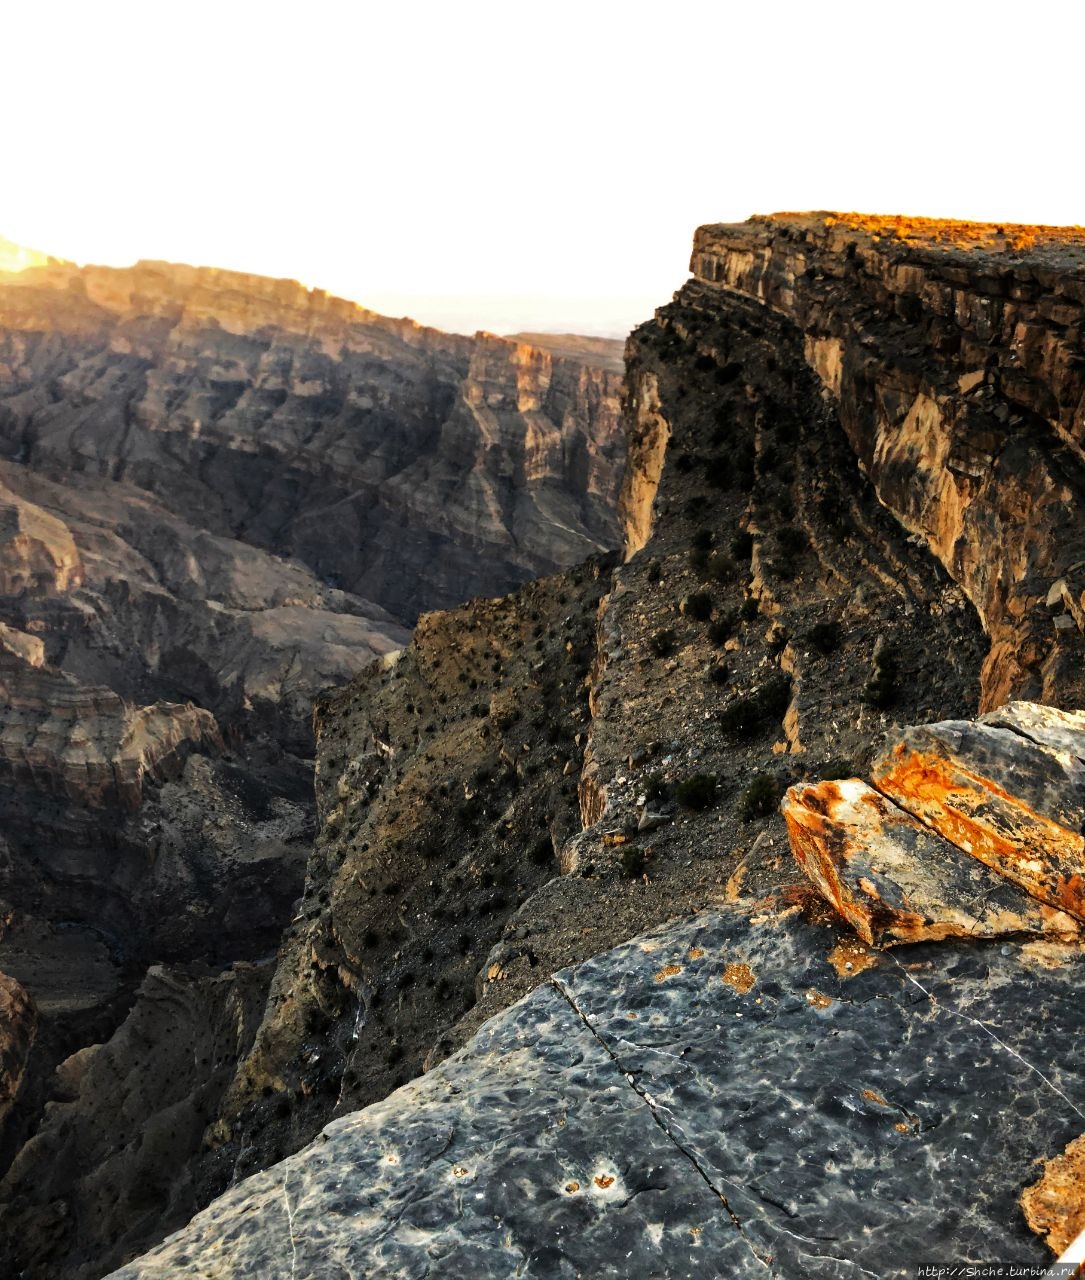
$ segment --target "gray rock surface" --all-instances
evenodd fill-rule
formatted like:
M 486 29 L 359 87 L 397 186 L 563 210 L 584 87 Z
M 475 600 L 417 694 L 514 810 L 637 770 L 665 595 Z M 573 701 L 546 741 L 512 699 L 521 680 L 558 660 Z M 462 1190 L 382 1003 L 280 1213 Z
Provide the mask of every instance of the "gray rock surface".
M 310 1148 L 233 1188 L 154 1252 L 114 1273 L 117 1280 L 276 1278 L 551 1276 L 905 1277 L 935 1258 L 1041 1264 L 1045 1249 L 1028 1231 L 1015 1202 L 1037 1159 L 1064 1146 L 1085 1115 L 1085 1069 L 1071 1048 L 1083 1025 L 1077 991 L 1085 971 L 1083 955 L 953 941 L 889 953 L 865 952 L 842 926 L 764 903 L 727 907 L 664 927 L 554 978 L 488 1024 L 464 1050 L 383 1101 L 330 1125 Z

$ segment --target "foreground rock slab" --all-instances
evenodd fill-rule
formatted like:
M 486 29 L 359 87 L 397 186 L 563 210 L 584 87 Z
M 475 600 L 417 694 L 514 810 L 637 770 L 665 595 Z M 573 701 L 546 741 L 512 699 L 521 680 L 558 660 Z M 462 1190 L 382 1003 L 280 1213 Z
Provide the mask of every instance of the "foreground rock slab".
M 821 893 L 869 944 L 878 945 L 959 937 L 1053 933 L 1070 938 L 1079 932 L 1075 918 L 1042 904 L 917 821 L 858 778 L 791 787 L 782 806 L 795 859 Z
M 382 1102 L 330 1125 L 313 1145 L 231 1190 L 155 1251 L 114 1273 L 117 1280 L 162 1278 L 428 1276 L 905 1277 L 936 1257 L 1042 1265 L 1045 1248 L 1028 1230 L 1016 1200 L 1040 1159 L 1079 1134 L 1085 1109 L 1085 1063 L 1072 1051 L 1085 1019 L 1078 994 L 1085 969 L 1080 951 L 1043 942 L 1020 948 L 953 940 L 883 954 L 864 949 L 846 927 L 795 907 L 734 905 L 665 927 L 561 974 L 488 1023 L 464 1050 Z
M 1085 920 L 1085 766 L 1075 757 L 1023 737 L 1013 730 L 959 720 L 906 729 L 899 741 L 872 764 L 873 785 L 929 827 L 1044 902 Z

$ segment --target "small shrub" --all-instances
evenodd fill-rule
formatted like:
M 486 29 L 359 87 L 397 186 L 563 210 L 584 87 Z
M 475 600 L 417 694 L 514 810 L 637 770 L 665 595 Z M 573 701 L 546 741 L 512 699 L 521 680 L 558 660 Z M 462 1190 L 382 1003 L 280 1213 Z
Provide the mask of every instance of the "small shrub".
M 722 684 L 726 683 L 729 676 L 729 668 L 726 662 L 715 662 L 709 669 L 709 679 L 716 684 Z
M 684 780 L 676 787 L 675 796 L 679 804 L 692 810 L 701 811 L 714 807 L 718 798 L 717 780 L 713 775 L 697 773 Z
M 673 629 L 668 628 L 657 632 L 651 637 L 650 645 L 654 654 L 658 657 L 666 657 L 673 653 L 678 639 Z
M 730 609 L 722 612 L 713 620 L 708 629 L 708 637 L 714 645 L 721 646 L 734 635 L 738 627 L 739 617 L 738 610 Z
M 898 688 L 899 666 L 895 655 L 891 649 L 885 649 L 876 655 L 872 674 L 865 687 L 864 694 L 866 703 L 880 709 L 886 709 L 894 703 L 899 692 Z
M 759 604 L 757 599 L 751 596 L 745 599 L 739 611 L 740 618 L 744 621 L 752 621 L 758 616 L 759 608 Z
M 530 853 L 530 860 L 533 865 L 541 867 L 549 865 L 553 857 L 553 843 L 549 834 L 541 837 L 532 847 Z
M 853 761 L 846 758 L 841 757 L 831 759 L 824 764 L 818 772 L 819 781 L 836 781 L 856 777 L 858 772 Z
M 708 621 L 712 615 L 713 607 L 713 601 L 711 595 L 706 592 L 695 592 L 687 596 L 683 604 L 683 611 L 686 616 L 696 621 Z
M 628 844 L 623 847 L 620 860 L 622 872 L 628 879 L 638 879 L 644 874 L 646 862 L 643 851 L 634 844 Z
M 778 784 L 770 774 L 762 773 L 755 776 L 743 793 L 740 806 L 741 817 L 746 820 L 767 816 L 774 811 L 778 798 Z
M 661 581 L 662 575 L 661 567 L 657 559 L 649 562 L 646 576 L 649 583 L 657 583 Z
M 645 781 L 645 795 L 647 803 L 664 803 L 670 798 L 670 787 L 661 774 L 656 773 L 649 776 Z
M 784 524 L 775 531 L 775 539 L 780 550 L 786 557 L 793 558 L 799 556 L 806 550 L 808 543 L 806 534 L 796 526 L 789 524 Z
M 740 738 L 753 738 L 771 721 L 778 721 L 786 711 L 790 698 L 791 686 L 789 677 L 781 674 L 772 678 L 753 693 L 737 698 L 724 709 L 720 717 L 721 726 L 725 732 Z
M 752 555 L 753 547 L 753 535 L 747 530 L 738 530 L 731 539 L 730 550 L 733 557 L 737 560 L 749 560 Z
M 708 577 L 719 583 L 724 583 L 733 579 L 736 574 L 736 567 L 730 557 L 720 552 L 716 552 L 709 555 L 705 569 Z
M 709 561 L 709 553 L 705 550 L 694 546 L 690 551 L 689 556 L 689 560 L 690 566 L 697 575 L 702 575 L 706 573 Z
M 842 636 L 840 623 L 833 621 L 815 623 L 807 633 L 806 639 L 811 646 L 823 655 L 828 655 L 836 651 L 839 647 Z
M 694 549 L 707 552 L 711 550 L 713 543 L 713 534 L 709 529 L 701 528 L 694 532 L 691 540 L 691 544 Z

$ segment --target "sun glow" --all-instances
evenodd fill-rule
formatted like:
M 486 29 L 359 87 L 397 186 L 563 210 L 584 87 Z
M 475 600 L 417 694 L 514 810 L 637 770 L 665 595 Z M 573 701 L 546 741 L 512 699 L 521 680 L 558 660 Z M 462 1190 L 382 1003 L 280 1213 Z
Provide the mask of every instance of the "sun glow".
M 0 273 L 17 273 L 32 267 L 43 266 L 48 264 L 50 260 L 47 255 L 13 243 L 0 236 Z

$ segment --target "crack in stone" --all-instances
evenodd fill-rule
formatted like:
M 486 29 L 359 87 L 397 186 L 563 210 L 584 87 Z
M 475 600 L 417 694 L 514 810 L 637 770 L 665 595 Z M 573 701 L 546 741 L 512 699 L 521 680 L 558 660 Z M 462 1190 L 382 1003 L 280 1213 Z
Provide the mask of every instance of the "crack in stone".
M 933 1010 L 947 1013 L 982 1030 L 991 1040 L 1019 1062 L 1029 1071 L 1035 1075 L 1051 1090 L 1058 1096 L 1081 1118 L 1085 1121 L 1085 1111 L 1081 1110 L 1065 1092 L 1037 1067 L 1032 1064 L 1015 1049 L 1004 1041 L 985 1023 L 959 1010 L 940 1003 L 933 993 L 923 986 L 890 951 L 883 952 L 900 970 L 904 977 L 925 995 Z
M 288 1166 L 284 1171 L 284 1177 L 281 1186 L 281 1192 L 283 1197 L 287 1218 L 287 1222 L 292 1254 L 290 1275 L 292 1280 L 296 1275 L 298 1260 L 298 1247 L 294 1229 L 294 1212 L 288 1193 L 288 1185 L 290 1174 L 290 1170 Z
M 716 1186 L 707 1170 L 702 1166 L 693 1153 L 682 1144 L 672 1132 L 660 1113 L 659 1106 L 637 1082 L 633 1074 L 623 1069 L 620 1060 L 577 1004 L 575 997 L 556 976 L 551 976 L 550 983 L 563 998 L 618 1069 L 620 1074 L 647 1107 L 654 1121 L 668 1140 L 692 1166 L 696 1172 L 723 1205 L 733 1225 L 754 1257 L 766 1270 L 770 1270 L 770 1260 L 759 1253 L 745 1232 L 741 1221 L 737 1216 L 723 1192 Z

